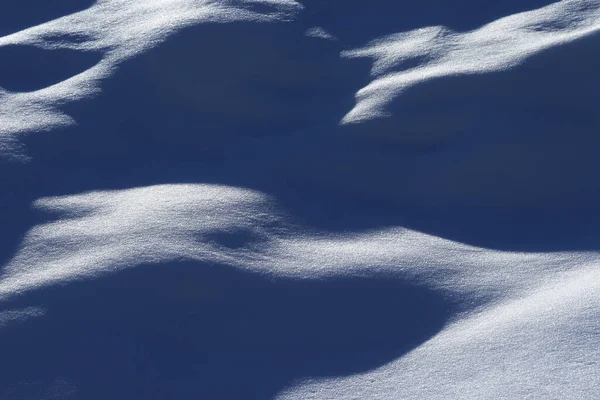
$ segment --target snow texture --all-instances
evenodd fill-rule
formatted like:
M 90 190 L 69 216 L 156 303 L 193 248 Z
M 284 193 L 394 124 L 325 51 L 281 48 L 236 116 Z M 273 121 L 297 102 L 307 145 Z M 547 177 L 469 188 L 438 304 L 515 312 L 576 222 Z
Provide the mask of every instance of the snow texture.
M 45 399 L 287 399 L 592 399 L 600 397 L 600 212 L 600 156 L 600 0 L 511 0 L 489 2 L 426 0 L 410 4 L 389 0 L 60 0 L 54 1 L 4 0 L 0 12 L 0 399 L 20 400 Z

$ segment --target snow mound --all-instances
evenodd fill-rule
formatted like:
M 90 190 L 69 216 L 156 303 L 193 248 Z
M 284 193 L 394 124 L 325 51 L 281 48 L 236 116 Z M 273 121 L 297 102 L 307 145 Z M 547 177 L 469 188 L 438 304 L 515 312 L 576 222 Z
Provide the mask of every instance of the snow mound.
M 487 2 L 428 0 L 418 2 L 325 0 L 120 0 L 33 2 L 9 0 L 0 5 L 0 352 L 0 399 L 292 399 L 599 398 L 599 292 L 600 185 L 597 180 L 600 121 L 600 2 L 596 0 L 542 0 Z
M 502 208 L 543 207 L 566 208 L 584 202 L 593 206 L 600 191 L 593 174 L 599 167 L 594 149 L 598 146 L 597 132 L 600 122 L 597 110 L 600 98 L 595 87 L 598 82 L 600 12 L 597 4 L 586 1 L 565 1 L 541 9 L 504 18 L 472 31 L 457 33 L 442 27 L 430 27 L 389 36 L 375 41 L 366 47 L 343 52 L 344 57 L 373 59 L 373 81 L 357 92 L 357 105 L 343 118 L 338 140 L 322 151 L 324 160 L 317 159 L 317 167 L 323 174 L 308 170 L 322 185 L 412 206 L 437 208 L 458 207 L 497 207 Z M 335 168 L 327 168 L 333 157 L 337 158 Z
M 226 262 L 218 259 L 225 255 L 215 250 L 216 243 L 209 239 L 211 233 L 232 231 L 231 235 L 248 230 L 260 230 L 261 218 L 264 224 L 269 222 L 269 215 L 260 211 L 259 203 L 266 201 L 257 193 L 222 187 L 174 185 L 163 185 L 154 187 L 133 189 L 122 192 L 99 192 L 61 198 L 40 199 L 35 206 L 64 216 L 62 220 L 35 227 L 24 239 L 24 251 L 20 253 L 4 268 L 0 288 L 0 296 L 75 278 L 92 277 L 97 274 L 140 263 L 158 263 L 177 258 L 201 258 L 215 262 Z M 47 254 L 43 261 L 38 258 L 43 253 Z

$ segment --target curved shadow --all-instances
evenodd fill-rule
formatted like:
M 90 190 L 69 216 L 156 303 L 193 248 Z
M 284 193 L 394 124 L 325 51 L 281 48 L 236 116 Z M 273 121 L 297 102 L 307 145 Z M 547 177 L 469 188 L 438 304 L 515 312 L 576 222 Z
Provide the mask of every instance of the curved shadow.
M 144 265 L 109 276 L 47 288 L 21 297 L 5 306 L 12 309 L 42 304 L 46 310 L 45 315 L 0 329 L 0 350 L 5 361 L 0 364 L 0 379 L 4 390 L 20 382 L 69 382 L 76 390 L 72 398 L 99 399 L 111 398 L 118 399 L 151 398 L 158 393 L 166 398 L 269 399 L 286 386 L 301 378 L 345 375 L 369 370 L 397 358 L 437 333 L 448 319 L 452 306 L 441 295 L 426 289 L 383 277 L 312 279 L 298 280 L 268 277 L 219 265 L 201 265 L 190 261 L 159 265 Z
M 50 1 L 28 0 L 3 0 L 0 6 L 0 36 L 4 36 L 31 27 L 86 9 L 94 4 L 97 0 L 56 0 Z
M 102 53 L 67 49 L 45 49 L 28 45 L 8 45 L 0 47 L 0 57 L 3 61 L 0 65 L 0 87 L 13 92 L 28 92 L 38 90 L 53 85 L 70 78 L 92 67 L 102 59 Z
M 343 61 L 340 57 L 341 46 L 335 42 L 305 36 L 301 26 L 284 23 L 259 24 L 251 22 L 237 22 L 225 24 L 203 24 L 185 29 L 169 38 L 166 42 L 131 60 L 124 62 L 114 76 L 103 83 L 102 94 L 96 98 L 67 105 L 64 110 L 79 123 L 76 127 L 49 136 L 32 138 L 28 146 L 35 159 L 54 165 L 90 164 L 109 160 L 118 162 L 132 156 L 152 161 L 168 159 L 197 160 L 202 157 L 221 160 L 228 157 L 232 141 L 237 146 L 258 146 L 264 138 L 285 135 L 320 124 L 335 124 L 353 104 L 354 87 L 346 83 L 354 76 L 365 77 L 357 85 L 367 82 L 367 63 Z M 46 150 L 53 147 L 62 154 L 57 158 Z M 62 148 L 57 149 L 59 135 Z

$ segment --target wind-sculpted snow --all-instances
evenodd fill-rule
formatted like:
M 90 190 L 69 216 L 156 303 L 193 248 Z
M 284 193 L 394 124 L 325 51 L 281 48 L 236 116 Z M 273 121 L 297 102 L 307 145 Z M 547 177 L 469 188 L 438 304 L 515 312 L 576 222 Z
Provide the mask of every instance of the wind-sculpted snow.
M 345 262 L 315 268 L 311 265 L 323 261 L 304 259 L 301 243 L 290 237 L 291 227 L 284 225 L 267 197 L 247 190 L 209 185 L 161 185 L 152 187 L 43 199 L 35 205 L 53 213 L 59 219 L 34 228 L 25 236 L 22 249 L 4 268 L 0 282 L 0 295 L 10 308 L 33 310 L 32 304 L 43 303 L 43 312 L 6 313 L 6 318 L 27 320 L 0 333 L 2 352 L 17 361 L 2 371 L 3 381 L 11 386 L 22 380 L 67 380 L 79 395 L 89 398 L 143 389 L 145 394 L 155 390 L 177 393 L 178 387 L 161 381 L 145 383 L 155 372 L 168 379 L 185 379 L 185 396 L 236 397 L 251 391 L 269 398 L 285 385 L 302 376 L 330 376 L 363 371 L 406 352 L 439 330 L 449 317 L 451 302 L 438 292 L 400 279 L 379 279 L 338 272 Z M 119 373 L 127 374 L 130 383 L 95 384 L 88 375 L 74 372 L 85 353 L 88 374 L 96 374 L 103 362 L 119 363 Z M 44 329 L 45 339 L 21 346 L 29 332 Z M 230 388 L 219 387 L 229 378 L 237 384 Z M 143 348 L 142 353 L 130 344 L 131 339 Z M 118 348 L 122 355 L 109 356 Z M 73 347 L 85 346 L 72 354 Z M 130 368 L 144 373 L 133 374 Z
M 600 394 L 599 234 L 600 106 L 600 2 L 593 0 L 542 0 L 486 2 L 427 0 L 421 2 L 314 0 L 141 0 L 57 1 L 37 6 L 10 0 L 0 6 L 0 120 L 0 399 L 443 399 L 598 398 Z
M 344 52 L 345 57 L 373 58 L 372 81 L 357 92 L 357 104 L 343 119 L 342 137 L 349 137 L 338 152 L 342 173 L 327 169 L 319 178 L 325 184 L 406 204 L 442 208 L 450 206 L 469 207 L 564 207 L 572 201 L 596 201 L 600 189 L 593 175 L 600 166 L 592 149 L 597 147 L 599 116 L 597 110 L 600 99 L 596 90 L 600 60 L 598 56 L 600 15 L 597 2 L 564 1 L 542 9 L 508 17 L 469 32 L 455 33 L 443 27 L 429 27 L 380 39 L 363 48 Z
M 259 194 L 246 191 L 217 187 L 172 186 L 167 185 L 112 193 L 91 193 L 72 197 L 43 199 L 36 202 L 36 206 L 56 213 L 64 219 L 33 228 L 24 239 L 24 251 L 20 253 L 4 268 L 0 292 L 2 296 L 57 282 L 113 271 L 121 266 L 149 263 L 159 263 L 179 258 L 198 258 L 212 262 L 226 262 L 226 252 L 218 252 L 218 244 L 210 239 L 210 233 L 255 231 L 259 236 L 262 224 L 268 224 L 271 217 L 258 206 L 263 200 Z M 40 254 L 47 255 L 44 261 L 39 260 Z
M 72 49 L 84 52 L 92 51 L 105 53 L 103 60 L 89 69 L 62 82 L 30 94 L 2 94 L 2 80 L 9 78 L 0 72 L 0 135 L 21 132 L 45 130 L 65 124 L 74 123 L 68 116 L 58 110 L 55 106 L 88 96 L 97 90 L 97 80 L 111 75 L 118 63 L 139 53 L 164 40 L 170 34 L 184 27 L 204 22 L 223 23 L 235 21 L 259 21 L 266 22 L 280 19 L 298 9 L 298 5 L 291 0 L 239 1 L 178 0 L 142 1 L 111 0 L 98 2 L 95 6 L 83 12 L 66 16 L 15 34 L 0 38 L 0 46 L 21 45 L 31 45 L 50 50 Z M 48 63 L 44 69 L 46 74 L 64 70 L 63 64 L 72 63 L 65 60 L 59 63 Z M 18 70 L 19 57 L 8 57 L 2 70 Z M 261 11 L 252 10 L 260 5 Z M 79 57 L 73 54 L 76 63 Z M 54 106 L 48 109 L 49 104 Z
M 26 236 L 22 249 L 6 267 L 0 285 L 4 303 L 14 309 L 33 309 L 13 318 L 30 319 L 29 325 L 22 322 L 3 335 L 3 354 L 14 355 L 15 364 L 3 373 L 6 383 L 15 384 L 19 379 L 64 380 L 88 398 L 146 388 L 173 394 L 182 389 L 186 395 L 235 396 L 254 391 L 266 397 L 297 378 L 359 372 L 400 355 L 440 329 L 449 320 L 454 321 L 430 341 L 366 379 L 383 379 L 383 386 L 365 385 L 360 376 L 342 382 L 353 389 L 336 389 L 331 399 L 347 391 L 350 397 L 358 392 L 366 398 L 418 396 L 411 385 L 387 387 L 400 376 L 403 382 L 432 383 L 430 396 L 450 390 L 464 391 L 458 371 L 482 374 L 488 385 L 485 393 L 470 390 L 474 397 L 501 394 L 510 381 L 518 392 L 537 389 L 543 380 L 565 369 L 530 369 L 531 365 L 559 365 L 584 376 L 569 393 L 593 393 L 597 354 L 581 352 L 562 342 L 577 336 L 579 346 L 593 347 L 598 338 L 591 322 L 599 318 L 593 305 L 597 292 L 597 254 L 525 254 L 487 251 L 400 229 L 352 235 L 298 236 L 296 228 L 287 224 L 268 197 L 247 190 L 205 185 L 163 185 L 153 187 L 44 199 L 36 204 L 56 215 L 57 221 L 33 228 Z M 81 361 L 68 353 L 76 346 L 92 365 L 87 374 L 96 374 L 100 364 L 119 364 L 118 374 L 129 374 L 130 383 L 95 384 L 88 375 L 72 372 Z M 511 373 L 504 371 L 506 351 L 513 348 L 517 357 Z M 44 340 L 26 339 L 35 326 L 48 332 Z M 217 384 L 227 377 L 238 381 L 238 389 L 222 389 Z M 143 380 L 153 376 L 177 380 L 178 384 Z M 328 398 L 328 382 L 315 398 Z M 259 351 L 263 362 L 255 363 L 252 349 Z M 300 398 L 310 397 L 310 387 L 297 393 Z M 111 349 L 121 349 L 121 358 L 110 356 Z M 551 344 L 558 355 L 543 354 Z M 47 311 L 35 311 L 34 304 L 43 304 Z M 308 331 L 300 327 L 320 330 L 316 337 Z M 293 348 L 306 345 L 300 356 Z M 131 368 L 146 371 L 132 376 Z M 54 329 L 65 325 L 72 333 Z M 283 351 L 287 362 L 275 357 Z M 128 341 L 144 347 L 137 351 Z M 477 364 L 469 357 L 476 350 Z M 34 361 L 43 354 L 41 367 Z M 55 350 L 67 352 L 60 356 L 52 354 Z M 243 366 L 250 361 L 254 372 Z M 487 376 L 498 376 L 492 383 Z
M 433 339 L 403 358 L 365 377 L 354 377 L 307 385 L 294 393 L 284 394 L 277 398 L 294 399 L 417 398 L 424 396 L 430 399 L 465 398 L 505 399 L 535 397 L 577 399 L 597 396 L 599 380 L 597 372 L 599 360 L 597 322 L 600 316 L 594 304 L 598 293 L 598 266 L 597 261 L 575 273 L 567 273 L 539 289 L 528 288 L 529 294 L 521 299 L 510 301 L 455 324 Z
M 564 1 L 540 10 L 507 17 L 484 26 L 476 30 L 463 33 L 455 33 L 443 27 L 429 27 L 394 35 L 375 41 L 368 47 L 344 52 L 345 57 L 369 57 L 375 60 L 371 73 L 377 79 L 357 93 L 358 105 L 344 118 L 343 123 L 356 123 L 362 120 L 385 115 L 385 105 L 410 87 L 425 81 L 451 76 L 488 73 L 516 67 L 529 57 L 551 47 L 568 43 L 600 31 L 600 5 L 587 1 Z

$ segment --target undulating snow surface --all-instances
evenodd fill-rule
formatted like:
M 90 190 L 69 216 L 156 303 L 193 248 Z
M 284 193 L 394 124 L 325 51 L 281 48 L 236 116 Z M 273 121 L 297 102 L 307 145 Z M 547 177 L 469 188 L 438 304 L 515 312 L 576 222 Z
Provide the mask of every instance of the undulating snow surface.
M 600 178 L 600 0 L 419 1 L 285 0 L 63 0 L 52 2 L 9 0 L 0 3 L 0 399 L 510 399 L 592 399 L 600 397 Z

